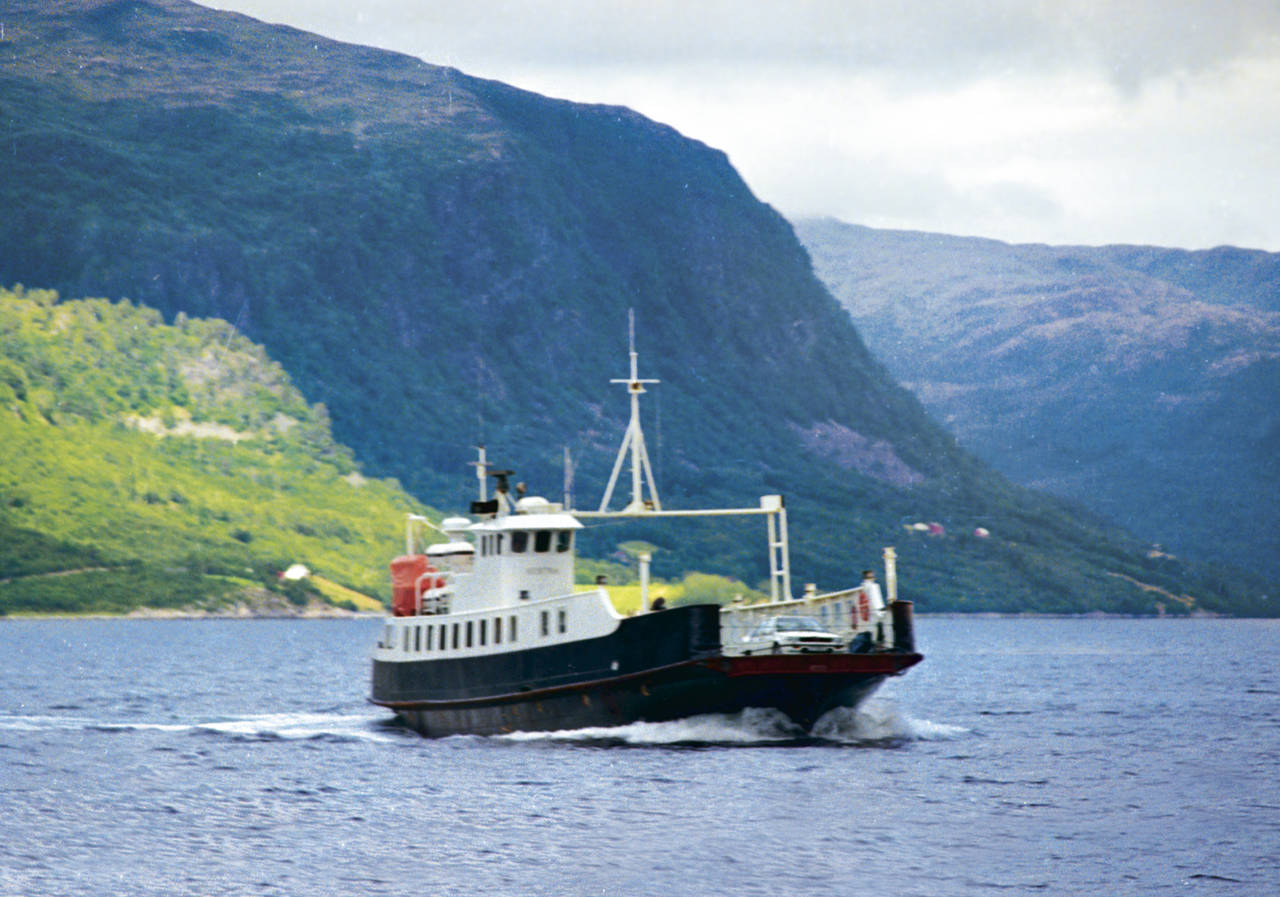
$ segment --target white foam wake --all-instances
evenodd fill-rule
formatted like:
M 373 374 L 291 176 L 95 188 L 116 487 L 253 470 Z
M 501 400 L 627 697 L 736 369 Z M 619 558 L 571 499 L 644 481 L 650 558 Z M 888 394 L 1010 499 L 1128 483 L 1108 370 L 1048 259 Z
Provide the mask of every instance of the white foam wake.
M 374 727 L 375 718 L 366 714 L 298 713 L 277 713 L 251 716 L 227 720 L 198 723 L 192 728 L 227 735 L 252 738 L 275 738 L 285 740 L 303 740 L 328 736 L 373 741 L 389 741 L 394 739 Z
M 780 711 L 763 709 L 748 709 L 736 714 L 708 714 L 667 722 L 638 722 L 615 727 L 595 727 L 545 732 L 518 732 L 498 737 L 513 741 L 564 740 L 588 742 L 593 741 L 607 741 L 638 745 L 708 744 L 747 744 L 791 740 L 797 737 L 798 729 Z
M 600 741 L 640 745 L 709 744 L 713 745 L 758 744 L 806 740 L 807 736 L 780 711 L 765 709 L 749 709 L 737 714 L 711 714 L 668 722 L 653 723 L 639 722 L 621 726 L 540 732 L 522 732 L 499 737 L 512 741 L 558 740 L 587 742 Z M 867 744 L 946 740 L 967 734 L 970 730 L 965 727 L 913 718 L 887 701 L 871 701 L 857 709 L 839 709 L 826 714 L 815 726 L 810 736 L 819 740 L 853 744 Z
M 822 739 L 852 743 L 949 740 L 966 734 L 972 731 L 962 726 L 917 719 L 904 712 L 891 702 L 873 699 L 854 709 L 841 708 L 827 714 L 814 726 L 813 735 Z
M 286 740 L 302 740 L 327 736 L 373 741 L 394 741 L 394 737 L 378 729 L 377 717 L 366 714 L 302 713 L 274 713 L 218 720 L 179 723 L 165 722 L 106 720 L 79 716 L 17 715 L 0 717 L 0 731 L 33 732 L 52 730 L 92 730 L 106 732 L 152 731 L 177 733 L 190 732 L 207 732 L 243 738 L 268 738 Z
M 53 729 L 81 729 L 93 724 L 92 720 L 80 717 L 50 716 L 45 715 L 15 715 L 0 717 L 0 731 L 39 731 Z

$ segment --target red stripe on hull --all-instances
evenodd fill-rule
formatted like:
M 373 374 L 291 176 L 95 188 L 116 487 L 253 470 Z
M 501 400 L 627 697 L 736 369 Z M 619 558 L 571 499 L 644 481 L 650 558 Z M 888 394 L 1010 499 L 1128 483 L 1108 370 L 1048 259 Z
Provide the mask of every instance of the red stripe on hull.
M 895 675 L 921 661 L 922 655 L 914 653 L 879 653 L 857 654 L 832 653 L 828 654 L 790 654 L 722 657 L 704 662 L 709 666 L 731 677 L 830 674 L 835 676 L 851 674 L 878 675 Z

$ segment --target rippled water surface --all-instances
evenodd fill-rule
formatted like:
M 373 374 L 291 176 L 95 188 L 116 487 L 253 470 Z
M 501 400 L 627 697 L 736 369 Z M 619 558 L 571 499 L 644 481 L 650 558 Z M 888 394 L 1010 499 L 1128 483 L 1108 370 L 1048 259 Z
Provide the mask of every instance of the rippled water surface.
M 389 725 L 385 712 L 366 704 L 368 653 L 378 621 L 0 621 L 0 895 L 395 895 L 1020 894 L 1280 894 L 1280 623 L 1255 621 L 923 619 L 917 624 L 925 662 L 889 684 L 859 712 L 825 719 L 819 737 L 796 738 L 769 712 L 544 735 L 426 740 Z

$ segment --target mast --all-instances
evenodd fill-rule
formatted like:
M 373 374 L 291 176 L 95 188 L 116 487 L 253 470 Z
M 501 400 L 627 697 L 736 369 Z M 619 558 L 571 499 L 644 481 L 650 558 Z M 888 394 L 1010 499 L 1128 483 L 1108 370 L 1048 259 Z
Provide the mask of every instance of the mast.
M 754 508 L 737 508 L 682 510 L 663 510 L 658 497 L 654 478 L 645 446 L 639 417 L 639 396 L 645 392 L 644 385 L 661 381 L 639 378 L 634 331 L 634 310 L 629 310 L 630 378 L 609 381 L 626 385 L 631 401 L 631 417 L 598 511 L 572 511 L 575 516 L 581 518 L 648 517 L 684 517 L 762 515 L 766 517 L 770 572 L 770 595 L 773 602 L 792 600 L 786 509 L 781 495 L 761 495 L 759 506 Z M 632 500 L 622 511 L 609 511 L 608 507 L 621 470 L 629 452 L 631 461 L 632 483 Z M 642 494 L 647 482 L 650 499 L 646 501 Z
M 639 396 L 645 392 L 644 385 L 661 382 L 653 379 L 640 379 L 638 375 L 638 355 L 635 345 L 634 309 L 629 309 L 630 378 L 624 379 L 611 379 L 611 383 L 626 385 L 630 397 L 631 407 L 630 420 L 599 509 L 600 512 L 606 512 L 625 458 L 630 452 L 632 488 L 632 499 L 623 511 L 634 513 L 647 510 L 662 510 L 644 441 L 639 412 Z M 650 501 L 645 501 L 643 494 L 647 482 Z

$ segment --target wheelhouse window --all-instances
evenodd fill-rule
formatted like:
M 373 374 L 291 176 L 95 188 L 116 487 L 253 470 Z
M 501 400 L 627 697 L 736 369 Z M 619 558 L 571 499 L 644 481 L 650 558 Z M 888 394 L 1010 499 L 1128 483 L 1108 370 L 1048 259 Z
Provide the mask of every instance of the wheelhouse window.
M 552 531 L 548 530 L 539 530 L 535 532 L 535 552 L 540 553 L 546 553 L 550 550 L 552 535 Z
M 526 531 L 513 531 L 511 534 L 511 552 L 518 554 L 523 553 L 527 550 L 529 533 Z
M 569 530 L 563 530 L 556 533 L 556 552 L 561 553 L 567 552 L 572 548 L 573 532 Z

